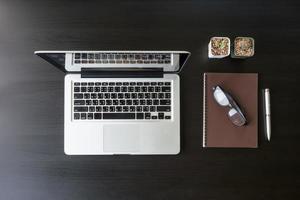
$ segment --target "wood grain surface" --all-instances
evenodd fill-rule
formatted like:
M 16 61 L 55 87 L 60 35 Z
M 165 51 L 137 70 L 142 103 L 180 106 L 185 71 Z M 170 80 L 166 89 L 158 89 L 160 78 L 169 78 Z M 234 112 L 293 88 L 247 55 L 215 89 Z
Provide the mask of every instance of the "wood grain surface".
M 103 200 L 180 199 L 210 200 L 225 199 L 231 200 L 300 199 L 300 134 L 299 123 L 300 37 L 300 1 L 280 0 L 185 0 L 150 1 L 132 0 L 83 1 L 49 0 L 0 0 L 0 192 L 0 200 L 16 199 L 29 200 L 52 199 L 99 199 Z M 64 73 L 32 54 L 36 50 L 186 50 L 193 53 L 181 74 L 181 153 L 176 156 L 65 156 L 63 150 L 63 113 Z M 262 123 L 259 124 L 259 149 L 202 149 L 202 72 L 259 72 L 259 88 L 269 87 L 271 91 L 272 115 L 272 138 L 270 143 L 265 141 Z M 227 36 L 232 39 L 237 36 L 250 36 L 256 39 L 256 53 L 253 58 L 246 60 L 235 60 L 228 58 L 210 61 L 207 57 L 207 44 L 211 36 Z M 260 123 L 262 118 L 260 101 Z

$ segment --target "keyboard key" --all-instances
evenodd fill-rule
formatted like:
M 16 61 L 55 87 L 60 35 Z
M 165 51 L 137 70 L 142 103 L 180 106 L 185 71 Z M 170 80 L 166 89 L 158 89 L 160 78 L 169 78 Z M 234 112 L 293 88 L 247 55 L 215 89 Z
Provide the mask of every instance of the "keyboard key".
M 104 96 L 105 99 L 110 99 L 110 93 L 105 93 Z
M 85 103 L 86 101 L 86 105 L 92 105 L 92 101 L 90 100 L 86 100 Z
M 78 93 L 74 93 L 74 99 L 83 99 L 83 94 Z
M 87 91 L 87 87 L 81 87 L 81 92 L 86 92 Z
M 171 101 L 169 100 L 160 100 L 160 105 L 171 105 Z
M 114 87 L 108 87 L 108 92 L 113 92 L 114 91 Z
M 108 106 L 103 106 L 102 108 L 103 112 L 108 112 L 109 109 Z
M 148 92 L 154 92 L 154 87 L 148 87 Z
M 80 113 L 74 113 L 74 119 L 76 120 L 80 119 Z
M 94 119 L 101 119 L 102 117 L 101 118 L 101 113 L 94 113 Z
M 129 111 L 129 107 L 127 106 L 123 106 L 122 108 L 123 112 L 128 112 Z
M 171 106 L 157 106 L 157 111 L 160 112 L 170 112 L 171 110 Z
M 164 113 L 158 113 L 158 118 L 160 119 L 164 119 Z
M 139 105 L 139 100 L 133 100 L 133 105 Z
M 151 93 L 151 97 L 152 99 L 156 99 L 157 97 L 157 93 Z
M 89 81 L 88 86 L 94 86 L 94 82 L 90 82 Z
M 126 100 L 126 105 L 132 105 L 132 100 Z
M 150 106 L 150 112 L 155 112 L 156 111 L 156 107 L 154 106 Z
M 149 106 L 143 106 L 143 112 L 149 112 Z
M 74 86 L 80 86 L 80 82 L 74 82 Z
M 90 53 L 86 56 L 89 56 L 86 58 L 90 59 L 94 59 L 94 54 L 92 53 Z
M 135 119 L 135 113 L 103 113 L 103 119 Z
M 111 93 L 111 99 L 116 99 L 117 98 L 117 94 L 115 93 Z
M 98 99 L 103 99 L 103 93 L 98 93 Z
M 88 113 L 87 119 L 88 117 L 89 120 L 93 119 L 93 115 L 94 117 L 93 113 Z
M 102 112 L 102 107 L 100 106 L 96 106 L 96 112 Z
M 74 92 L 80 92 L 80 87 L 74 87 Z
M 80 59 L 81 56 L 80 53 L 75 53 L 75 59 Z
M 171 93 L 165 93 L 165 98 L 171 98 Z
M 112 105 L 112 100 L 106 100 L 106 105 Z
M 82 53 L 81 55 L 81 59 L 87 59 L 87 54 L 86 53 Z
M 141 105 L 145 105 L 146 101 L 144 100 L 140 100 L 139 103 Z
M 136 111 L 138 112 L 142 112 L 142 106 L 136 106 Z
M 141 87 L 141 91 L 143 92 L 147 92 L 147 87 Z
M 97 93 L 92 93 L 91 95 L 91 99 L 96 99 L 97 97 Z
M 74 105 L 85 105 L 85 101 L 83 100 L 74 100 Z
M 153 100 L 153 105 L 159 105 L 159 100 Z
M 130 112 L 135 112 L 135 106 L 130 106 L 129 109 Z
M 127 87 L 121 87 L 121 92 L 127 92 Z
M 151 119 L 151 114 L 149 113 L 145 113 L 145 119 Z
M 122 93 L 118 93 L 118 97 L 119 99 L 123 99 L 124 98 L 124 94 Z
M 134 87 L 128 87 L 128 92 L 134 92 Z
M 100 59 L 100 54 L 98 53 L 95 54 L 95 59 Z
M 130 93 L 125 93 L 125 98 L 128 99 L 130 98 Z
M 105 100 L 99 100 L 99 105 L 105 105 Z
M 171 85 L 171 82 L 165 82 L 165 85 L 169 85 L 167 86 Z
M 85 93 L 84 96 L 85 99 L 90 99 L 90 94 L 89 93 Z
M 101 92 L 107 92 L 107 87 L 101 87 Z
M 158 93 L 158 98 L 160 99 L 164 98 L 164 93 Z
M 95 112 L 95 107 L 94 106 L 90 106 L 89 108 L 89 112 Z
M 139 99 L 143 99 L 144 98 L 144 94 L 142 93 L 138 93 L 138 97 Z
M 109 108 L 109 112 L 115 112 L 115 107 L 114 106 L 110 106 Z
M 81 113 L 81 119 L 84 120 L 86 119 L 86 113 Z
M 137 113 L 136 115 L 136 119 L 144 119 L 144 113 Z
M 120 90 L 120 87 L 115 87 L 114 90 L 116 92 L 120 92 L 121 88 Z
M 92 104 L 94 105 L 98 105 L 98 100 L 92 100 Z
M 118 105 L 119 103 L 119 101 L 118 100 L 114 100 L 112 101 L 113 105 Z
M 116 112 L 122 112 L 122 107 L 120 106 L 116 106 Z
M 94 90 L 94 92 L 100 92 L 100 87 L 95 87 Z
M 171 87 L 162 87 L 162 92 L 170 92 L 171 91 Z
M 131 93 L 131 97 L 132 99 L 136 99 L 137 98 L 137 94 L 135 93 Z
M 121 100 L 123 99 L 119 100 L 119 104 L 121 105 L 125 105 L 125 100 Z
M 150 117 L 153 119 L 157 119 L 159 117 L 155 116 Z
M 86 106 L 75 106 L 74 108 L 74 112 L 87 112 L 88 111 L 88 107 Z
M 146 105 L 152 105 L 152 100 L 146 100 Z

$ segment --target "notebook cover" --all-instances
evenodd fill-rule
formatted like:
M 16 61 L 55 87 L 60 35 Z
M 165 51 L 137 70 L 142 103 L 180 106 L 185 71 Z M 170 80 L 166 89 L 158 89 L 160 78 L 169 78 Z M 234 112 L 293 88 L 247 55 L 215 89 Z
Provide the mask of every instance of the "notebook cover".
M 204 73 L 204 82 L 203 121 L 203 147 L 227 147 L 250 148 L 257 148 L 258 142 L 257 130 L 258 130 L 257 102 L 258 94 L 258 75 L 255 73 Z M 246 117 L 247 122 L 246 126 L 238 127 L 232 124 L 227 115 L 228 109 L 217 104 L 218 103 L 214 100 L 212 87 L 218 85 L 232 96 L 239 106 Z

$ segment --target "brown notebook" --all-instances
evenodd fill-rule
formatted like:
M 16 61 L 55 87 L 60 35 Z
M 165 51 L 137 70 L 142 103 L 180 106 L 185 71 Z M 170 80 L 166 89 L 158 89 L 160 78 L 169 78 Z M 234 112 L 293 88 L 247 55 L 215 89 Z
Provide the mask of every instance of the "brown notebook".
M 204 79 L 203 112 L 203 147 L 224 147 L 257 148 L 258 138 L 257 134 L 258 124 L 257 108 L 258 88 L 258 75 L 254 73 L 204 73 L 203 81 Z M 239 127 L 235 126 L 230 120 L 227 115 L 228 109 L 219 105 L 215 100 L 213 96 L 213 92 L 212 88 L 217 85 L 218 85 L 232 96 L 239 106 L 246 117 L 247 123 L 246 125 Z

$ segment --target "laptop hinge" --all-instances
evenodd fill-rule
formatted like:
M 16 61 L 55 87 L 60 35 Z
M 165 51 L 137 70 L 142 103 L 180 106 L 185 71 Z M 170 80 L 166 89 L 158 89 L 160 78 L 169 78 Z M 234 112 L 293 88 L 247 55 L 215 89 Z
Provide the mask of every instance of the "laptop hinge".
M 81 71 L 81 78 L 162 78 L 163 76 L 163 68 L 113 68 L 82 68 Z

